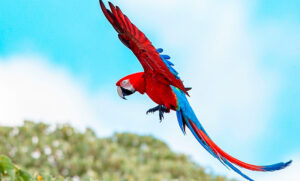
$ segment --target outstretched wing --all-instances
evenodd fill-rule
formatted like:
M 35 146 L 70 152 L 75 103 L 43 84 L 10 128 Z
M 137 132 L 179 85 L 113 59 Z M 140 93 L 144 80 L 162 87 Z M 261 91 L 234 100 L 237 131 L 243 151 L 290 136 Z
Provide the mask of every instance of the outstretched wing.
M 180 89 L 188 95 L 188 94 L 182 82 L 179 78 L 175 76 L 173 72 L 171 72 L 167 65 L 162 59 L 159 54 L 154 47 L 147 37 L 128 19 L 126 15 L 125 16 L 117 5 L 116 7 L 111 3 L 109 1 L 110 10 L 106 8 L 102 0 L 99 0 L 101 8 L 104 14 L 108 20 L 112 25 L 117 32 L 118 32 L 118 36 L 122 43 L 130 49 L 136 56 L 140 62 L 146 74 L 152 74 L 155 78 Z
M 253 180 L 240 171 L 236 166 L 250 170 L 257 171 L 274 171 L 283 169 L 291 164 L 292 161 L 278 163 L 273 165 L 261 166 L 254 165 L 243 162 L 235 158 L 228 154 L 220 148 L 213 142 L 204 129 L 201 124 L 198 120 L 187 99 L 184 93 L 180 90 L 174 87 L 172 87 L 177 99 L 178 108 L 176 109 L 179 125 L 185 135 L 185 131 L 186 125 L 198 141 L 209 153 L 227 167 L 230 168 L 248 180 L 251 181 Z

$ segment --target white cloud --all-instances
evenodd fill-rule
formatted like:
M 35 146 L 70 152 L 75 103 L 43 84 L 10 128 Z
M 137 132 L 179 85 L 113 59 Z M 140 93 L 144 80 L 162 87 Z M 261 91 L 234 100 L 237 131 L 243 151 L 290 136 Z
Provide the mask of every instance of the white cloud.
M 78 128 L 83 128 L 87 126 L 95 125 L 99 118 L 93 107 L 92 101 L 85 90 L 65 71 L 49 64 L 45 58 L 34 56 L 13 56 L 15 57 L 0 58 L 0 83 L 1 87 L 0 92 L 0 116 L 1 114 L 0 123 L 2 125 L 18 125 L 22 123 L 24 119 L 38 121 L 45 121 L 49 123 L 59 123 L 66 122 L 70 123 Z M 99 131 L 103 131 L 105 130 L 100 128 Z

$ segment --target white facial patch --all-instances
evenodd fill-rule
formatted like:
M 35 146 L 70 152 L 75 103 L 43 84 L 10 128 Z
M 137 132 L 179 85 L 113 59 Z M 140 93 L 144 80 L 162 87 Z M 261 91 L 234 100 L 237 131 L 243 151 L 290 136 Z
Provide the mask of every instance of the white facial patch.
M 133 91 L 135 90 L 128 79 L 124 80 L 121 82 L 121 87 L 123 87 L 125 89 Z

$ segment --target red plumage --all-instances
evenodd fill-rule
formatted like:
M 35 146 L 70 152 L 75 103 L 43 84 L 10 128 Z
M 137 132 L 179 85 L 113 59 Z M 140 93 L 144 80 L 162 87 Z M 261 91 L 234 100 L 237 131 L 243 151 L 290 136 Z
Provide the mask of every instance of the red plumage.
M 160 105 L 164 105 L 169 110 L 176 110 L 177 104 L 177 102 L 176 97 L 170 86 L 166 84 L 162 84 L 161 81 L 154 78 L 150 75 L 143 72 L 138 72 L 140 73 L 136 73 L 126 76 L 118 81 L 116 84 L 117 86 L 121 86 L 121 82 L 125 80 L 129 80 L 131 85 L 134 87 L 135 91 L 137 91 L 142 94 L 146 93 L 154 102 Z

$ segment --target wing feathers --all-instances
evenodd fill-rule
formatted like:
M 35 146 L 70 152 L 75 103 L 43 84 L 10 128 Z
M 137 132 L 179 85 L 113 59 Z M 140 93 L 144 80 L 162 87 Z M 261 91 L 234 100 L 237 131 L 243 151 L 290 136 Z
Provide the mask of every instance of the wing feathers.
M 107 10 L 103 2 L 101 0 L 100 2 L 100 6 L 105 16 L 112 25 L 114 25 L 114 22 L 111 15 L 109 10 Z
M 119 38 L 122 42 L 125 45 L 132 50 L 132 51 L 136 56 L 142 65 L 144 69 L 146 74 L 152 74 L 151 77 L 160 77 L 156 80 L 162 80 L 162 83 L 168 84 L 177 87 L 183 91 L 188 95 L 181 80 L 177 77 L 171 72 L 154 47 L 142 31 L 141 31 L 129 20 L 127 16 L 122 13 L 121 9 L 117 5 L 116 7 L 109 1 L 109 6 L 111 11 L 106 8 L 102 0 L 99 0 L 101 8 L 105 16 L 119 34 Z
M 116 10 L 114 6 L 110 1 L 109 4 L 109 5 L 112 12 L 119 25 L 121 25 L 121 29 L 122 27 L 123 29 L 122 24 Z
M 124 16 L 119 7 L 117 6 L 116 5 L 116 9 L 118 16 L 119 18 L 120 16 L 120 23 L 124 26 L 122 27 L 128 30 L 129 30 L 129 27 L 128 27 L 124 18 Z
M 125 20 L 128 25 L 130 33 L 132 33 L 135 37 L 135 35 L 132 23 L 130 21 L 126 15 L 124 15 Z

